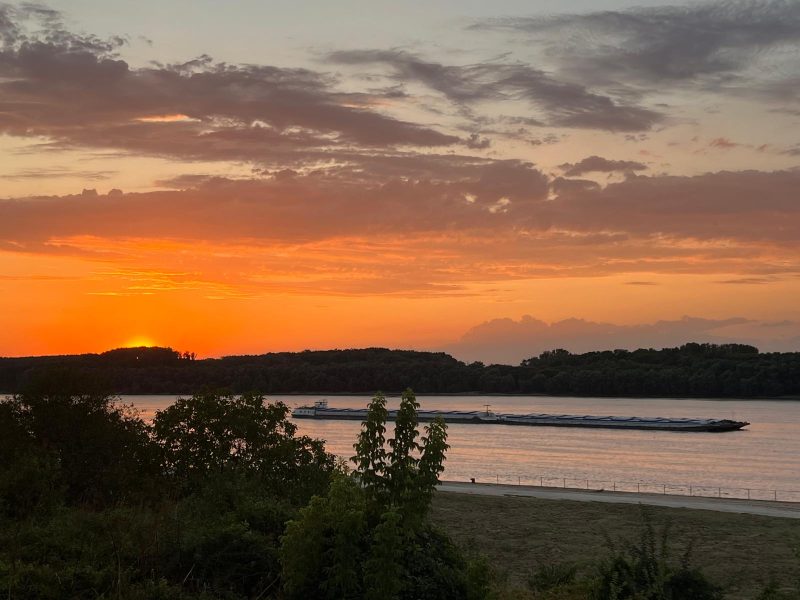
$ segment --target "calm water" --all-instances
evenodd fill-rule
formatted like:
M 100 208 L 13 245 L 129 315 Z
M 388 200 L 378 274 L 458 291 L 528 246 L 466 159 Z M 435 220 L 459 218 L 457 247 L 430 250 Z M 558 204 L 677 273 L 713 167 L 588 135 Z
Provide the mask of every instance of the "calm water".
M 444 479 L 512 483 L 544 483 L 561 486 L 582 487 L 588 478 L 592 487 L 612 488 L 614 481 L 621 488 L 635 490 L 638 481 L 643 491 L 663 491 L 659 484 L 692 485 L 695 493 L 717 495 L 717 487 L 789 490 L 797 493 L 780 495 L 786 500 L 800 501 L 800 401 L 769 401 L 671 399 L 447 396 L 429 397 L 419 396 L 419 401 L 424 408 L 479 410 L 487 403 L 497 412 L 684 417 L 732 418 L 752 422 L 744 431 L 718 434 L 541 427 L 512 427 L 500 425 L 450 424 L 448 441 L 450 446 Z M 301 433 L 325 439 L 329 450 L 348 458 L 361 424 L 355 421 L 297 420 Z M 133 403 L 146 418 L 175 400 L 170 396 L 124 396 L 124 401 Z M 369 401 L 365 396 L 335 396 L 327 398 L 332 407 L 362 407 Z M 311 403 L 321 396 L 270 396 L 292 407 Z M 744 491 L 723 490 L 722 495 L 745 495 Z M 679 487 L 666 490 L 671 493 L 687 493 L 688 488 Z M 753 491 L 753 497 L 767 497 L 766 493 Z M 388 403 L 395 408 L 399 399 L 390 398 Z

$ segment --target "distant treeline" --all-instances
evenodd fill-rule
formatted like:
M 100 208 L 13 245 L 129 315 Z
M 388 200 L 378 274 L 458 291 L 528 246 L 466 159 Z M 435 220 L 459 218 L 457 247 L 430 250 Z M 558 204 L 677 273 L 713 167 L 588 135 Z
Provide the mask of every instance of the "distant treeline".
M 523 361 L 519 366 L 464 363 L 447 354 L 378 348 L 280 353 L 197 360 L 193 353 L 180 353 L 169 348 L 121 348 L 100 354 L 15 358 L 0 358 L 0 393 L 15 393 L 25 388 L 26 383 L 46 371 L 65 370 L 89 377 L 109 391 L 118 394 L 190 394 L 205 388 L 226 389 L 234 392 L 283 393 L 368 393 L 378 390 L 394 392 L 409 386 L 421 393 L 513 393 L 594 396 L 774 397 L 800 394 L 800 353 L 760 353 L 756 347 L 736 344 L 719 345 L 690 343 L 676 348 L 605 351 L 573 354 L 565 350 L 553 350 Z

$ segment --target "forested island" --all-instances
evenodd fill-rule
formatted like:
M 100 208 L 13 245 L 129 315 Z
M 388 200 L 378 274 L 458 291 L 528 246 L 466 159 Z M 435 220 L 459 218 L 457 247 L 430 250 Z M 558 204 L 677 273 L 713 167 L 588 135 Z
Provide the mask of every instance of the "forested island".
M 674 348 L 605 351 L 574 354 L 560 348 L 523 361 L 517 366 L 462 362 L 445 353 L 376 348 L 294 352 L 198 359 L 191 353 L 165 348 L 121 348 L 98 354 L 12 358 L 0 358 L 0 393 L 14 393 L 24 388 L 29 381 L 54 371 L 68 371 L 91 379 L 108 391 L 117 394 L 191 394 L 202 388 L 224 389 L 237 393 L 371 393 L 378 389 L 396 393 L 408 386 L 423 394 L 473 393 L 490 394 L 533 394 L 595 396 L 702 397 L 767 397 L 800 396 L 800 353 L 761 353 L 754 346 L 734 344 L 723 345 L 691 343 Z

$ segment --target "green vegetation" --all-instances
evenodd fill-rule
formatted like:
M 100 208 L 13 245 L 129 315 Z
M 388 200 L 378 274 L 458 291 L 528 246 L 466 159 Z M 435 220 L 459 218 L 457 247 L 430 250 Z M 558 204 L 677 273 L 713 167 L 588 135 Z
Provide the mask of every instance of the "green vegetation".
M 425 428 L 425 436 L 418 443 L 417 416 L 418 402 L 409 390 L 403 395 L 395 426 L 394 437 L 386 440 L 386 400 L 380 393 L 374 398 L 355 448 L 356 478 L 336 479 L 326 497 L 317 497 L 288 525 L 282 548 L 286 597 L 291 599 L 320 598 L 363 598 L 379 600 L 398 598 L 430 599 L 447 598 L 485 598 L 489 580 L 472 575 L 477 571 L 447 537 L 431 525 L 427 517 L 430 501 L 442 470 L 447 448 L 445 423 L 439 418 Z
M 728 591 L 732 599 L 759 596 L 764 600 L 784 600 L 795 596 L 785 577 L 798 572 L 798 561 L 783 554 L 789 539 L 800 530 L 737 516 L 685 512 L 680 524 L 704 535 L 697 561 L 692 563 L 684 530 L 672 539 L 656 517 L 632 526 L 627 507 L 434 494 L 448 449 L 446 424 L 438 418 L 419 431 L 416 396 L 408 389 L 403 395 L 392 438 L 387 431 L 386 398 L 376 394 L 354 445 L 353 472 L 325 451 L 322 441 L 299 435 L 283 403 L 266 404 L 262 396 L 204 392 L 178 401 L 147 422 L 68 372 L 55 372 L 0 403 L 0 592 L 8 599 L 110 598 L 127 599 L 432 599 L 500 600 L 508 598 L 611 600 L 718 600 Z M 606 544 L 596 526 L 606 523 L 608 531 L 626 533 L 626 540 Z
M 721 587 L 725 598 L 732 600 L 800 600 L 800 520 L 774 518 L 700 510 L 651 507 L 643 524 L 640 507 L 629 505 L 513 497 L 476 496 L 452 493 L 438 493 L 433 501 L 431 519 L 447 531 L 459 545 L 480 548 L 496 571 L 498 579 L 505 584 L 506 598 L 591 598 L 591 587 L 603 573 L 608 574 L 620 556 L 628 566 L 642 555 L 651 557 L 642 563 L 656 566 L 655 573 L 679 570 L 689 549 L 689 567 L 701 570 L 712 583 Z M 669 525 L 666 553 L 660 552 L 664 531 Z M 761 596 L 770 585 L 773 591 Z M 680 598 L 696 598 L 688 593 Z M 658 571 L 658 563 L 667 565 Z
M 694 343 L 667 349 L 620 350 L 572 354 L 564 350 L 553 350 L 522 362 L 520 366 L 465 364 L 446 354 L 374 348 L 355 350 L 310 351 L 196 360 L 192 353 L 180 353 L 167 348 L 142 348 L 120 349 L 101 354 L 20 358 L 0 358 L 0 391 L 15 393 L 46 372 L 66 368 L 102 383 L 116 394 L 141 394 L 158 393 L 189 394 L 206 386 L 241 393 L 370 393 L 377 388 L 397 392 L 409 385 L 419 393 L 512 393 L 591 396 L 733 397 L 800 396 L 800 353 L 760 353 L 753 346 L 698 344 Z
M 445 422 L 429 423 L 421 438 L 417 426 L 418 405 L 412 392 L 405 392 L 393 438 L 385 439 L 385 397 L 377 395 L 355 448 L 357 469 L 351 474 L 326 451 L 321 441 L 298 435 L 283 403 L 266 404 L 262 396 L 206 392 L 182 399 L 156 415 L 151 425 L 141 420 L 133 410 L 82 384 L 69 372 L 57 372 L 0 404 L 0 591 L 8 599 L 107 598 L 228 598 L 486 598 L 489 588 L 488 573 L 480 561 L 469 561 L 447 536 L 432 526 L 427 512 L 447 451 Z
M 201 394 L 181 401 L 157 414 L 153 425 L 143 422 L 131 409 L 114 404 L 109 397 L 97 392 L 78 392 L 74 378 L 64 373 L 45 379 L 0 406 L 0 588 L 8 598 L 230 598 L 274 597 L 280 585 L 279 545 L 287 521 L 316 494 L 324 494 L 337 469 L 333 457 L 325 452 L 320 441 L 297 435 L 284 404 L 265 405 L 262 397 Z

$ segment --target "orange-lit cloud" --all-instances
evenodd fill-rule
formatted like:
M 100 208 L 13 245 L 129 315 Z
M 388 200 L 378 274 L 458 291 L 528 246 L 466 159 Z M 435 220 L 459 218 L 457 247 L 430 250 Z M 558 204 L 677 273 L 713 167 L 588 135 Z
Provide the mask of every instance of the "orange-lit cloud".
M 184 114 L 178 113 L 173 114 L 152 115 L 135 118 L 136 121 L 147 123 L 175 123 L 197 121 L 199 119 L 194 119 Z

